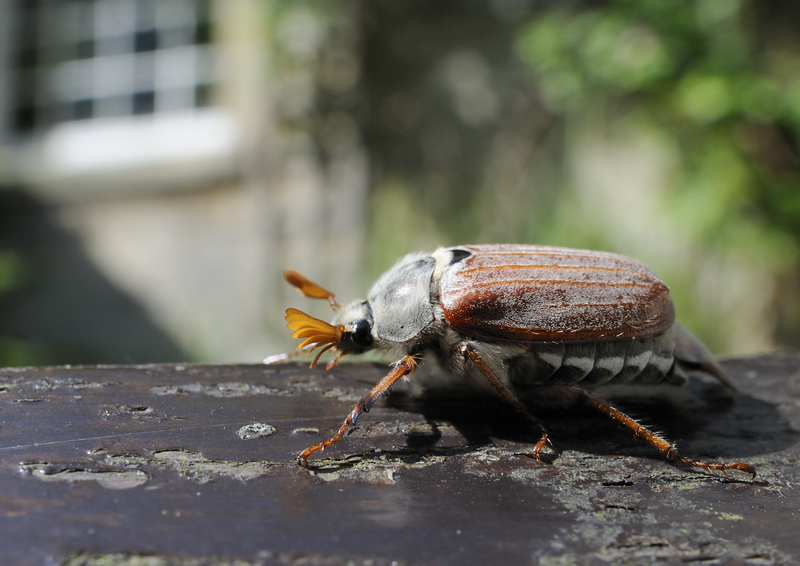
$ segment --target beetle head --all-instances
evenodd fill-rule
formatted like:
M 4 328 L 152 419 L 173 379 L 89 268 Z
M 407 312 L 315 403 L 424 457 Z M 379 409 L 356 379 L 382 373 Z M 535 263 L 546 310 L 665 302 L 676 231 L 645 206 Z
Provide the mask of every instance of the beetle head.
M 343 355 L 363 353 L 373 347 L 374 339 L 372 335 L 373 319 L 369 304 L 365 301 L 357 301 L 342 309 L 336 302 L 333 294 L 294 271 L 288 269 L 284 274 L 285 279 L 307 297 L 327 299 L 336 313 L 332 324 L 316 318 L 296 309 L 291 308 L 287 309 L 285 318 L 289 329 L 293 330 L 292 337 L 304 340 L 296 347 L 309 349 L 306 355 L 321 347 L 310 366 L 314 367 L 322 354 L 329 349 L 336 349 L 341 353 L 326 367 L 330 370 Z

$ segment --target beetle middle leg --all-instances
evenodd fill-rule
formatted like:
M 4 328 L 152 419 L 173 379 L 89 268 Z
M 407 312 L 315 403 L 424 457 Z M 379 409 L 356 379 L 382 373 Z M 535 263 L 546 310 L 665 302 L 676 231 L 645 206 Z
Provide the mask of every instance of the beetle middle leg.
M 547 431 L 544 426 L 536 417 L 532 415 L 513 393 L 507 388 L 480 356 L 470 344 L 462 344 L 459 349 L 460 354 L 467 360 L 468 359 L 481 373 L 486 379 L 501 395 L 504 399 L 516 409 L 519 413 L 523 415 L 540 430 L 541 434 L 540 438 L 528 456 L 537 461 L 541 461 L 540 452 L 546 444 L 550 443 Z

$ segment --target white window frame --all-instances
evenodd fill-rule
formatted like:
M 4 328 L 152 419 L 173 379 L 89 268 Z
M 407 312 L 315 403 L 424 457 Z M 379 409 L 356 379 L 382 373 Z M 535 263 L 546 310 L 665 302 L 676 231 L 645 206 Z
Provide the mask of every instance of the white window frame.
M 155 94 L 155 106 L 150 113 L 134 114 L 132 108 L 120 114 L 58 121 L 48 127 L 20 133 L 12 129 L 10 118 L 12 99 L 0 100 L 0 184 L 21 186 L 50 200 L 67 201 L 91 196 L 193 187 L 199 182 L 210 183 L 235 174 L 240 142 L 239 124 L 230 110 L 220 105 L 194 106 L 186 100 L 187 92 L 197 84 L 189 66 L 196 65 L 206 72 L 209 66 L 215 66 L 218 49 L 212 44 L 183 44 L 147 52 L 129 53 L 64 61 L 48 71 L 49 95 L 60 102 L 78 100 L 87 97 L 94 102 L 114 100 L 114 96 L 129 97 L 143 86 L 131 83 L 141 79 Z M 0 1 L 0 40 L 0 92 L 8 93 L 14 79 L 11 63 L 14 52 L 11 42 L 17 17 L 14 0 Z M 145 69 L 147 77 L 134 76 L 133 66 Z M 120 70 L 112 80 L 100 80 L 110 76 L 107 69 Z M 140 0 L 107 0 L 131 4 Z

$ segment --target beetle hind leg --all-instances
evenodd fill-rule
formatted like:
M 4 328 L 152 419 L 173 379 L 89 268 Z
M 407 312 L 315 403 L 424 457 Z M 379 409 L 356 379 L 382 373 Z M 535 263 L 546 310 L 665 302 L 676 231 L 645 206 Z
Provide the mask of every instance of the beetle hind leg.
M 547 431 L 544 426 L 536 417 L 532 415 L 522 403 L 502 382 L 494 373 L 473 347 L 467 344 L 460 345 L 459 351 L 465 360 L 469 360 L 481 373 L 492 386 L 499 392 L 501 396 L 521 414 L 527 418 L 530 422 L 538 428 L 541 434 L 540 438 L 532 450 L 527 456 L 538 462 L 543 462 L 540 452 L 546 445 L 551 444 Z
M 674 445 L 601 399 L 581 389 L 580 394 L 581 400 L 591 407 L 629 429 L 637 436 L 647 442 L 665 456 L 667 460 L 687 465 L 693 468 L 709 471 L 721 471 L 736 470 L 756 476 L 755 468 L 745 463 L 740 462 L 718 463 L 708 463 L 690 459 L 680 455 Z

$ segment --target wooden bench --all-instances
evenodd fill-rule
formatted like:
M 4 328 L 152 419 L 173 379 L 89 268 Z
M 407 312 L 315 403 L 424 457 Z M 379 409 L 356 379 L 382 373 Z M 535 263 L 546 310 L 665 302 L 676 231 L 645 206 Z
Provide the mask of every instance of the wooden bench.
M 239 559 L 245 564 L 480 564 L 644 562 L 650 561 L 787 563 L 800 558 L 800 353 L 786 353 L 723 362 L 742 391 L 731 400 L 719 386 L 697 381 L 675 402 L 664 399 L 625 407 L 676 442 L 683 454 L 700 459 L 742 460 L 759 468 L 756 480 L 740 474 L 710 475 L 665 462 L 657 453 L 611 422 L 584 410 L 544 416 L 554 447 L 551 465 L 536 464 L 523 455 L 536 437 L 517 416 L 491 398 L 441 391 L 422 397 L 403 387 L 373 408 L 339 444 L 312 458 L 310 470 L 299 467 L 295 456 L 307 446 L 330 436 L 359 397 L 387 371 L 386 365 L 341 363 L 330 373 L 298 364 L 229 366 L 179 365 L 9 368 L 0 370 L 0 559 L 2 564 L 210 564 Z

